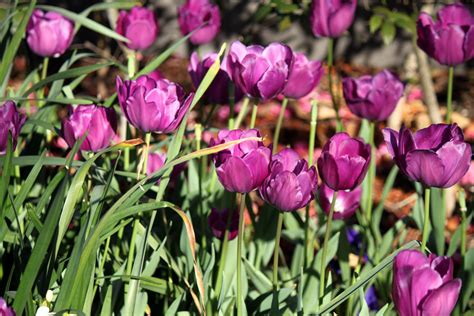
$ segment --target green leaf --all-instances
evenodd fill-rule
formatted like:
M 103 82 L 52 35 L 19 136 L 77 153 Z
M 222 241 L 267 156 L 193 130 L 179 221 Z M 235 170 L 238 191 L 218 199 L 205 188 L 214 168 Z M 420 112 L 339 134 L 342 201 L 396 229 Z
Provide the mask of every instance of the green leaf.
M 381 34 L 385 45 L 387 45 L 391 43 L 395 37 L 396 33 L 396 29 L 394 23 L 388 20 L 386 20 L 383 24 L 381 30 Z
M 382 24 L 383 20 L 383 16 L 379 15 L 374 15 L 370 18 L 369 25 L 370 29 L 370 33 L 374 33 L 379 29 Z
M 13 155 L 12 144 L 12 138 L 10 133 L 8 133 L 8 138 L 6 152 L 2 160 L 2 166 L 3 164 L 2 172 L 2 176 L 0 190 L 0 219 L 3 227 L 4 220 L 3 222 L 4 212 L 4 201 L 6 198 L 12 170 L 12 159 Z
M 10 97 L 8 98 L 0 98 L 0 102 L 2 102 L 8 100 L 12 100 L 17 102 L 32 101 L 41 101 L 50 103 L 67 104 L 91 104 L 95 103 L 91 100 L 87 99 L 82 99 L 76 98 L 72 99 L 66 98 L 53 99 L 47 98 L 38 98 L 16 97 Z
M 361 305 L 361 309 L 359 313 L 359 316 L 368 316 L 370 315 L 368 306 L 366 301 L 365 298 L 363 286 L 362 285 L 359 289 L 359 300 Z

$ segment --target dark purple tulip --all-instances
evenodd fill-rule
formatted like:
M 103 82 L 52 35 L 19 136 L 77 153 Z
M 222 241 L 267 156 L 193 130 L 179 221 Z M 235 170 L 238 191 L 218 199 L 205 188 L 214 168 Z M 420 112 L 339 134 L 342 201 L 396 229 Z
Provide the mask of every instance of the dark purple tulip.
M 127 80 L 122 82 L 121 78 L 117 76 L 117 92 L 120 106 L 128 121 L 137 128 L 145 132 L 166 133 L 173 132 L 178 126 L 185 115 L 191 103 L 193 96 L 192 94 L 186 98 L 183 90 L 180 86 L 165 79 L 154 80 L 152 77 L 144 75 L 139 77 L 135 80 Z
M 379 307 L 377 294 L 374 284 L 367 289 L 367 290 L 365 294 L 365 298 L 367 305 L 371 311 L 377 311 Z
M 253 191 L 261 185 L 269 173 L 269 165 L 271 158 L 271 150 L 264 146 L 262 142 L 254 141 L 247 141 L 233 146 L 214 155 L 213 158 L 219 180 L 226 190 L 232 192 L 247 193 Z M 255 129 L 245 131 L 241 130 L 223 130 L 219 131 L 217 139 L 212 139 L 210 145 L 212 146 L 225 143 L 231 141 L 251 137 L 260 137 L 259 131 Z
M 340 219 L 347 219 L 353 216 L 360 204 L 361 194 L 362 190 L 360 186 L 351 191 L 339 191 L 337 195 L 335 203 L 334 210 L 333 218 L 337 220 Z M 332 189 L 323 183 L 318 190 L 318 194 L 320 205 L 323 211 L 329 216 L 330 208 L 334 192 Z
M 94 105 L 80 105 L 74 109 L 70 106 L 68 117 L 62 121 L 62 131 L 63 137 L 66 141 L 69 147 L 72 148 L 77 140 L 81 138 L 87 131 L 88 133 L 80 148 L 82 150 L 96 152 L 108 147 L 117 138 L 116 131 L 117 127 L 115 109 Z
M 325 37 L 336 38 L 343 34 L 351 25 L 353 21 L 357 3 L 357 0 L 313 0 L 311 11 L 311 23 L 313 34 L 318 37 Z
M 226 229 L 229 216 L 231 212 L 227 208 L 221 211 L 216 209 L 217 208 L 212 208 L 210 213 L 208 217 L 208 223 L 214 236 L 222 241 L 224 238 Z M 233 240 L 238 234 L 238 229 L 239 213 L 236 211 L 234 211 L 230 220 L 228 240 Z
M 130 42 L 124 44 L 130 49 L 135 50 L 144 50 L 151 46 L 156 40 L 159 30 L 159 26 L 154 12 L 153 11 L 143 7 L 134 7 L 128 12 L 121 9 L 116 26 L 116 32 L 121 35 L 127 38 Z
M 464 141 L 463 133 L 460 128 L 455 124 L 434 124 L 418 131 L 413 135 L 408 129 L 402 127 L 399 133 L 386 127 L 383 131 L 385 140 L 389 151 L 398 167 L 412 180 L 420 182 L 424 185 L 430 187 L 446 188 L 452 186 L 458 182 L 469 169 L 471 158 L 471 146 Z
M 4 103 L 0 108 L 0 155 L 4 155 L 7 149 L 9 133 L 11 133 L 12 137 L 12 150 L 15 150 L 17 143 L 18 137 L 21 129 L 26 119 L 26 116 L 18 112 L 16 107 L 15 102 L 9 100 Z
M 54 12 L 49 12 L 45 13 L 41 10 L 35 9 L 32 14 L 28 23 L 26 32 L 27 34 L 27 43 L 31 50 L 38 55 L 45 57 L 58 57 L 63 54 L 68 49 L 72 42 L 74 34 L 74 23 L 58 13 Z
M 191 42 L 196 45 L 207 43 L 213 40 L 216 35 L 220 30 L 221 20 L 219 9 L 217 5 L 211 3 L 207 0 L 187 0 L 178 10 L 178 21 L 182 34 L 186 35 L 202 26 L 202 28 L 195 32 L 190 38 Z
M 389 71 L 385 70 L 373 76 L 366 75 L 358 78 L 343 78 L 343 91 L 345 100 L 351 112 L 360 117 L 373 121 L 384 121 L 393 112 L 399 100 L 403 96 L 404 87 L 403 83 Z
M 293 60 L 293 53 L 289 47 L 280 43 L 273 43 L 266 47 L 256 45 L 252 45 L 247 47 L 238 41 L 232 44 L 228 55 L 227 64 L 228 69 L 235 84 L 246 94 L 251 97 L 266 100 L 273 98 L 283 91 L 287 81 Z
M 366 175 L 370 159 L 370 145 L 366 144 L 359 138 L 352 138 L 346 133 L 337 133 L 329 139 L 323 148 L 320 158 L 318 160 L 318 171 L 323 182 L 332 189 L 336 191 L 347 190 L 353 190 L 360 185 Z
M 209 103 L 226 104 L 229 102 L 229 86 L 231 83 L 230 77 L 226 68 L 226 59 L 224 59 L 221 65 L 221 67 L 211 84 L 205 93 L 204 97 Z M 218 56 L 216 53 L 208 54 L 200 61 L 197 53 L 193 52 L 191 56 L 188 71 L 191 77 L 194 86 L 197 88 L 208 71 Z M 236 86 L 235 94 L 236 98 L 235 102 L 238 102 L 242 96 L 242 92 Z
M 468 8 L 459 3 L 444 6 L 437 14 L 437 20 L 435 23 L 429 14 L 422 12 L 419 17 L 417 23 L 417 31 L 418 37 L 417 42 L 418 46 L 430 56 L 441 64 L 453 66 L 463 63 L 471 59 L 474 55 L 474 18 L 471 14 Z
M 10 307 L 9 307 L 4 299 L 0 297 L 0 315 L 3 316 L 14 316 L 16 315 L 14 310 Z
M 324 72 L 320 61 L 309 61 L 303 53 L 294 53 L 293 63 L 291 67 L 287 83 L 283 91 L 284 95 L 289 98 L 298 99 L 308 95 L 318 84 Z
M 403 250 L 397 254 L 394 261 L 393 268 L 393 276 L 392 291 L 393 301 L 400 316 L 444 315 L 450 315 L 457 301 L 461 287 L 461 279 L 453 279 L 453 264 L 450 258 L 446 257 L 437 257 L 432 254 L 428 257 L 416 250 Z
M 293 149 L 285 149 L 273 156 L 270 166 L 270 173 L 263 183 L 259 190 L 263 199 L 281 211 L 293 211 L 305 207 L 314 197 L 317 186 L 317 173 L 314 166 L 308 167 L 306 160 L 300 158 L 298 154 Z

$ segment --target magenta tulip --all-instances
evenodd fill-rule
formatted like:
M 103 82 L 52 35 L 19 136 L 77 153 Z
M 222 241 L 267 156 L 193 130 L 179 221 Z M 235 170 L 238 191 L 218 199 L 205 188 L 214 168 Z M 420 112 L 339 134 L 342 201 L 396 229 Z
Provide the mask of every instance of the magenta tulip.
M 389 151 L 398 167 L 413 181 L 421 182 L 424 186 L 443 188 L 451 187 L 459 181 L 469 169 L 472 154 L 470 145 L 464 141 L 463 133 L 459 127 L 455 124 L 434 124 L 418 131 L 413 135 L 408 129 L 402 127 L 399 133 L 386 127 L 383 131 L 385 140 Z
M 318 37 L 325 37 L 336 38 L 343 34 L 351 25 L 353 21 L 357 4 L 357 0 L 313 0 L 311 11 L 311 26 L 314 35 Z
M 135 50 L 144 50 L 150 47 L 156 40 L 159 30 L 159 26 L 154 12 L 153 11 L 143 7 L 134 7 L 128 12 L 121 9 L 116 25 L 116 32 L 121 35 L 127 38 L 129 42 L 124 44 L 130 49 Z
M 309 61 L 303 53 L 294 53 L 293 63 L 290 69 L 289 77 L 283 92 L 284 95 L 289 98 L 298 99 L 308 95 L 318 84 L 324 72 L 320 61 Z
M 227 208 L 221 211 L 216 209 L 217 208 L 212 208 L 210 213 L 208 217 L 208 223 L 214 236 L 219 239 L 224 240 L 225 232 L 229 218 L 230 212 Z M 233 211 L 231 219 L 230 217 L 228 240 L 233 240 L 238 234 L 238 228 L 239 214 L 237 211 Z
M 186 35 L 193 31 L 195 32 L 191 35 L 190 40 L 193 44 L 197 45 L 207 43 L 213 40 L 214 38 L 220 30 L 221 22 L 220 12 L 218 6 L 211 3 L 207 0 L 186 0 L 185 4 L 179 7 L 178 12 L 178 21 L 182 34 Z M 198 27 L 200 30 L 195 31 Z
M 336 197 L 336 201 L 335 201 L 333 218 L 337 220 L 341 219 L 342 220 L 348 219 L 353 216 L 360 204 L 360 200 L 362 191 L 362 189 L 359 185 L 358 187 L 351 191 L 339 191 Z M 319 188 L 318 194 L 320 205 L 323 211 L 329 216 L 331 203 L 333 198 L 334 192 L 330 187 L 323 183 Z
M 58 57 L 66 51 L 72 43 L 74 34 L 74 23 L 60 14 L 55 12 L 49 12 L 45 13 L 41 10 L 35 9 L 32 14 L 28 23 L 26 31 L 27 41 L 29 48 L 36 54 L 45 57 Z
M 3 316 L 15 316 L 16 314 L 14 310 L 10 307 L 9 307 L 4 299 L 0 297 L 0 315 Z
M 11 134 L 12 140 L 12 150 L 15 150 L 17 144 L 18 138 L 20 131 L 26 120 L 26 116 L 18 112 L 15 102 L 9 100 L 4 103 L 0 108 L 0 155 L 4 155 L 7 149 L 8 141 L 9 134 Z

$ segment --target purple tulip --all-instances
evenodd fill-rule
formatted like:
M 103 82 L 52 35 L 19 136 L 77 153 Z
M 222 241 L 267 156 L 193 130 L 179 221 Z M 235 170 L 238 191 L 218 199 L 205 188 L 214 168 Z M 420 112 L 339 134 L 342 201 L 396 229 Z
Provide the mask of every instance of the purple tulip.
M 193 97 L 193 93 L 186 98 L 183 90 L 180 86 L 165 79 L 154 80 L 152 77 L 144 75 L 139 77 L 135 80 L 127 80 L 122 82 L 121 78 L 117 76 L 117 92 L 120 106 L 128 121 L 135 127 L 145 132 L 168 133 L 173 132 L 178 126 L 182 120 L 190 106 Z
M 231 212 L 227 209 L 220 211 L 215 208 L 212 208 L 210 213 L 208 217 L 208 223 L 214 236 L 222 241 L 224 238 L 228 220 Z M 238 229 L 239 213 L 236 211 L 234 211 L 230 220 L 228 240 L 233 240 L 238 234 Z
M 45 13 L 41 10 L 35 9 L 32 14 L 28 23 L 26 32 L 27 34 L 27 43 L 31 50 L 38 55 L 45 57 L 58 57 L 63 54 L 68 49 L 72 42 L 74 33 L 74 23 L 58 13 L 54 12 L 49 12 Z
M 14 310 L 10 307 L 9 307 L 4 299 L 0 297 L 0 315 L 3 316 L 14 316 L 16 315 Z
M 16 148 L 18 137 L 21 129 L 26 120 L 26 116 L 18 112 L 15 102 L 9 100 L 4 103 L 0 108 L 0 155 L 4 155 L 7 149 L 8 141 L 9 134 L 11 133 L 12 139 L 12 152 Z
M 232 44 L 228 55 L 227 64 L 228 69 L 235 84 L 246 94 L 250 97 L 266 100 L 273 98 L 283 91 L 287 81 L 293 60 L 293 53 L 289 47 L 280 43 L 273 43 L 264 48 L 258 45 L 246 46 L 237 41 Z
M 230 77 L 226 68 L 226 59 L 224 59 L 221 65 L 221 67 L 211 84 L 205 93 L 204 97 L 209 103 L 226 104 L 229 102 L 229 86 L 231 83 Z M 218 56 L 216 53 L 208 54 L 200 61 L 197 53 L 193 52 L 191 56 L 188 71 L 191 77 L 193 83 L 196 88 L 199 86 L 203 78 Z M 235 102 L 237 102 L 243 97 L 242 93 L 238 87 L 235 87 Z
M 191 42 L 196 45 L 207 43 L 213 40 L 216 35 L 220 30 L 221 20 L 219 9 L 217 5 L 211 3 L 207 0 L 187 0 L 178 10 L 178 21 L 182 34 L 186 35 L 200 27 L 202 27 L 189 37 Z
M 446 188 L 452 186 L 458 182 L 469 169 L 471 158 L 471 146 L 464 141 L 463 133 L 460 128 L 455 124 L 434 124 L 418 131 L 413 135 L 408 129 L 402 127 L 399 133 L 386 127 L 383 131 L 385 140 L 389 151 L 398 167 L 412 180 L 420 182 L 424 185 L 430 187 Z
M 393 270 L 392 297 L 396 308 L 400 316 L 442 315 L 450 315 L 455 306 L 461 287 L 461 279 L 453 279 L 453 264 L 450 258 L 446 257 L 438 257 L 432 254 L 428 257 L 416 250 L 403 250 L 397 254 L 394 261 Z
M 232 192 L 247 193 L 253 191 L 261 185 L 269 173 L 269 165 L 271 158 L 271 150 L 264 146 L 262 142 L 249 140 L 233 146 L 214 155 L 213 158 L 219 180 L 226 190 Z M 255 129 L 245 131 L 241 130 L 223 130 L 219 131 L 217 139 L 212 139 L 210 145 L 212 146 L 225 143 L 231 141 L 251 137 L 260 137 L 259 131 Z
M 279 210 L 289 212 L 305 207 L 314 197 L 317 186 L 317 173 L 314 166 L 308 167 L 306 160 L 300 158 L 298 154 L 293 149 L 285 149 L 273 156 L 270 166 L 270 173 L 263 183 L 259 190 L 262 198 L 270 204 L 274 206 Z
M 116 32 L 121 35 L 127 38 L 129 42 L 124 44 L 130 49 L 135 50 L 144 50 L 150 47 L 156 40 L 159 30 L 159 26 L 154 12 L 153 11 L 143 7 L 134 7 L 128 12 L 121 9 L 116 25 Z
M 357 78 L 343 78 L 343 91 L 346 102 L 351 112 L 360 117 L 373 121 L 384 121 L 393 112 L 399 100 L 403 96 L 404 85 L 397 77 L 387 70 L 384 70 L 374 76 L 364 76 Z
M 166 160 L 166 155 L 161 153 L 156 152 L 158 153 L 149 153 L 148 155 L 147 166 L 147 170 L 145 174 L 150 175 L 159 170 L 162 168 Z
M 308 95 L 318 84 L 324 72 L 320 61 L 309 61 L 303 53 L 294 53 L 293 62 L 290 71 L 287 83 L 283 91 L 284 95 L 289 98 L 298 99 Z
M 360 185 L 366 175 L 370 159 L 370 145 L 366 144 L 360 139 L 356 138 L 352 138 L 346 133 L 337 133 L 329 139 L 323 148 L 320 158 L 318 160 L 318 171 L 323 182 L 332 189 L 336 191 L 347 190 L 353 190 Z
M 72 148 L 77 140 L 79 140 L 86 132 L 88 133 L 80 148 L 82 150 L 96 152 L 108 147 L 111 143 L 117 139 L 116 131 L 117 127 L 116 116 L 115 112 L 113 108 L 107 108 L 96 105 L 80 105 L 76 108 L 69 107 L 69 114 L 67 118 L 62 121 L 62 131 L 63 137 L 66 141 L 69 147 Z
M 318 37 L 325 37 L 336 38 L 343 34 L 351 25 L 353 21 L 357 3 L 357 0 L 313 0 L 311 12 L 311 26 L 314 35 Z
M 437 20 L 435 23 L 429 14 L 422 12 L 419 17 L 417 23 L 417 31 L 418 37 L 417 42 L 418 46 L 430 56 L 441 64 L 454 66 L 465 62 L 474 57 L 474 18 L 471 14 L 468 8 L 459 3 L 444 6 L 437 14 Z
M 339 191 L 336 198 L 333 217 L 336 220 L 342 219 L 343 220 L 347 219 L 353 216 L 360 204 L 361 194 L 362 190 L 360 186 L 351 191 Z M 333 190 L 325 184 L 323 183 L 320 187 L 318 191 L 319 202 L 322 209 L 329 216 L 331 203 L 333 198 L 334 190 Z

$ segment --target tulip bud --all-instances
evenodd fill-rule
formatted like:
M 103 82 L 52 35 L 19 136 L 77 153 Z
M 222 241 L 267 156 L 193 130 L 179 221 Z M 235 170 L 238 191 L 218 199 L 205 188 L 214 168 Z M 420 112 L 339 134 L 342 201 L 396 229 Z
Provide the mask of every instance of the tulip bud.
M 246 94 L 250 97 L 266 100 L 270 99 L 278 95 L 285 87 L 293 60 L 293 54 L 290 48 L 283 44 L 277 43 L 273 43 L 264 48 L 258 45 L 246 46 L 239 42 L 234 42 L 230 48 L 227 61 L 227 68 L 235 84 Z
M 348 219 L 353 216 L 360 204 L 360 201 L 362 190 L 360 186 L 351 191 L 339 191 L 336 197 L 336 202 L 335 200 L 333 219 L 337 220 L 341 219 L 343 220 Z M 320 205 L 323 211 L 329 216 L 331 203 L 333 198 L 334 192 L 330 187 L 323 183 L 318 190 L 318 194 Z
M 336 38 L 343 34 L 351 25 L 353 21 L 357 3 L 357 0 L 342 0 L 338 1 L 330 0 L 313 0 L 311 11 L 311 26 L 314 35 L 318 37 L 325 37 Z
M 0 315 L 5 316 L 15 316 L 15 312 L 12 308 L 8 306 L 5 300 L 1 297 L 0 298 Z
M 343 78 L 343 92 L 346 103 L 352 113 L 360 117 L 373 121 L 382 121 L 388 118 L 395 108 L 399 100 L 403 96 L 404 87 L 403 83 L 395 76 L 390 72 L 385 70 L 373 76 L 363 76 L 359 78 Z
M 392 295 L 395 306 L 400 316 L 423 315 L 450 315 L 454 308 L 460 292 L 461 286 L 461 279 L 453 279 L 453 264 L 451 259 L 447 257 L 438 257 L 432 254 L 428 257 L 416 250 L 403 250 L 396 255 L 393 266 L 393 272 Z
M 262 142 L 249 140 L 219 152 L 213 156 L 213 160 L 219 180 L 226 190 L 232 192 L 247 193 L 252 191 L 260 186 L 269 173 L 268 169 L 271 157 L 271 153 L 270 149 L 264 146 Z M 223 130 L 219 131 L 217 139 L 211 139 L 211 146 L 225 143 L 231 141 L 251 137 L 260 137 L 259 131 L 255 129 L 245 131 L 241 130 Z
M 294 53 L 293 63 L 290 69 L 289 77 L 283 92 L 284 95 L 289 98 L 298 99 L 308 95 L 318 84 L 324 72 L 320 61 L 309 61 L 303 53 Z
M 464 175 L 468 171 L 471 159 L 471 146 L 465 142 L 462 131 L 456 124 L 433 124 L 428 127 L 417 131 L 414 135 L 406 128 L 402 127 L 399 133 L 386 127 L 383 131 L 384 137 L 389 151 L 398 167 L 413 181 L 417 181 L 428 187 L 448 188 L 457 183 Z
M 474 57 L 474 18 L 471 14 L 469 9 L 460 3 L 444 6 L 437 14 L 437 20 L 435 23 L 429 14 L 422 12 L 419 17 L 417 23 L 417 45 L 431 57 L 441 64 L 453 66 L 463 63 Z
M 318 171 L 323 182 L 332 189 L 336 191 L 347 190 L 353 190 L 360 185 L 366 175 L 370 159 L 370 145 L 366 144 L 360 139 L 356 138 L 352 138 L 346 133 L 337 133 L 329 139 L 323 148 L 320 158 L 318 160 Z
M 141 7 L 134 7 L 128 12 L 121 9 L 116 26 L 116 32 L 121 35 L 127 38 L 130 42 L 124 44 L 130 49 L 135 50 L 144 50 L 151 46 L 156 40 L 159 31 L 159 27 L 154 11 Z
M 26 31 L 27 35 L 27 42 L 30 49 L 36 54 L 45 57 L 58 57 L 63 54 L 68 49 L 72 42 L 74 33 L 74 23 L 58 13 L 54 12 L 49 12 L 45 13 L 39 9 L 35 9 L 32 14 L 28 23 Z
M 193 93 L 186 98 L 183 90 L 180 86 L 165 79 L 154 80 L 149 76 L 141 76 L 135 80 L 127 80 L 123 82 L 120 77 L 117 77 L 117 92 L 120 106 L 123 112 L 130 124 L 144 132 L 167 133 L 174 132 L 182 120 L 190 106 L 193 97 Z
M 317 173 L 314 166 L 308 167 L 306 160 L 300 159 L 297 153 L 291 149 L 285 149 L 273 156 L 270 166 L 270 173 L 263 183 L 259 190 L 262 197 L 265 201 L 274 206 L 279 210 L 289 212 L 305 207 L 314 197 L 317 185 Z
M 226 58 L 222 62 L 221 67 L 211 84 L 205 93 L 204 97 L 209 103 L 226 104 L 229 102 L 229 87 L 232 83 L 226 68 Z M 216 53 L 206 55 L 200 62 L 198 55 L 194 52 L 191 56 L 188 71 L 191 77 L 194 86 L 197 88 L 200 84 L 209 69 L 215 61 L 218 56 Z M 235 102 L 237 102 L 243 97 L 242 93 L 238 87 L 235 87 Z
M 80 148 L 81 150 L 97 152 L 110 146 L 112 142 L 117 141 L 116 128 L 117 130 L 116 115 L 113 108 L 107 108 L 96 105 L 80 105 L 74 109 L 70 106 L 68 117 L 62 121 L 62 134 L 69 147 L 72 148 L 77 140 L 81 138 L 87 131 L 87 135 Z
M 7 149 L 9 133 L 11 133 L 12 139 L 12 150 L 15 150 L 17 143 L 18 137 L 21 129 L 26 120 L 26 116 L 18 112 L 15 103 L 12 101 L 6 101 L 0 108 L 0 155 L 4 155 Z
M 216 35 L 220 30 L 221 20 L 219 9 L 217 5 L 211 3 L 207 0 L 187 0 L 178 10 L 178 21 L 182 34 L 186 35 L 195 30 L 201 28 L 191 35 L 190 40 L 194 45 L 204 44 L 213 40 Z
M 220 211 L 215 208 L 212 208 L 208 218 L 208 223 L 214 236 L 219 239 L 224 240 L 225 232 L 230 215 L 231 215 L 229 229 L 228 240 L 233 240 L 238 234 L 238 228 L 239 214 L 237 211 L 231 212 L 227 209 Z

